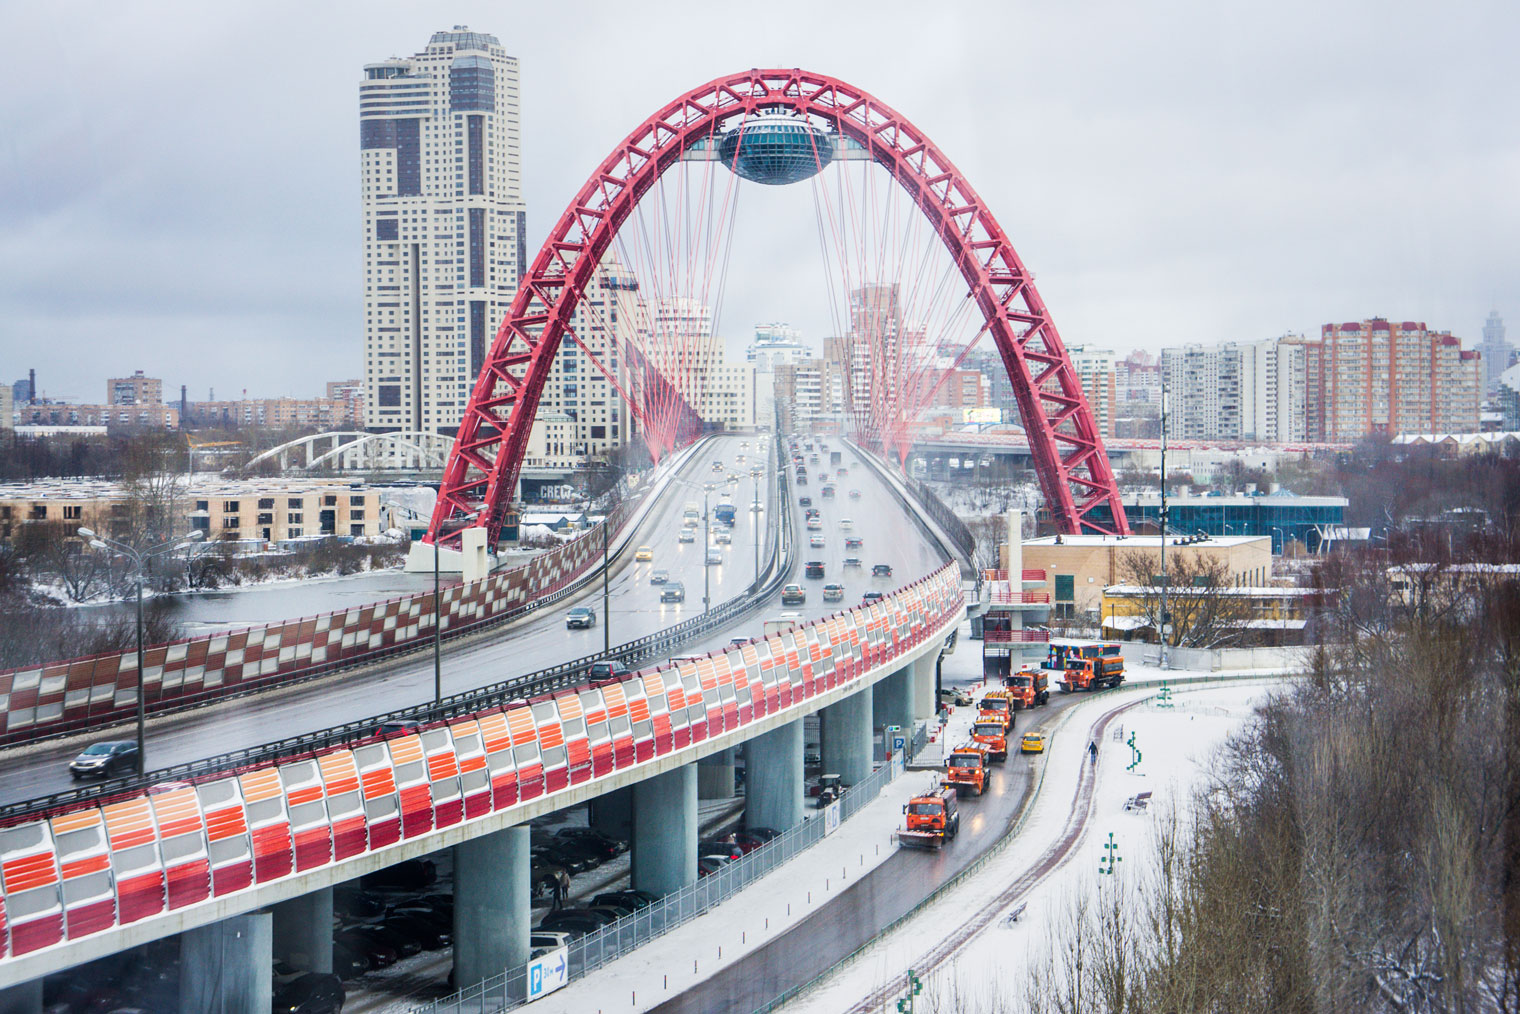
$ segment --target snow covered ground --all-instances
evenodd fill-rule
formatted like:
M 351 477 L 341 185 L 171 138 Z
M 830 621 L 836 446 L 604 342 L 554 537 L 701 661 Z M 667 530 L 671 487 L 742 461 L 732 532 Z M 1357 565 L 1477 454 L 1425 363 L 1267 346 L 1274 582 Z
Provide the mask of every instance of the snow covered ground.
M 1266 679 L 1175 693 L 1173 708 L 1157 707 L 1154 687 L 1098 696 L 1066 711 L 1058 722 L 1044 764 L 1039 793 L 1006 847 L 991 853 L 982 865 L 900 927 L 887 934 L 786 1008 L 797 1011 L 832 1012 L 859 1009 L 869 997 L 890 1007 L 901 993 L 879 994 L 913 968 L 925 985 L 917 1004 L 920 1010 L 1003 1010 L 998 1001 L 1017 998 L 1025 977 L 1024 958 L 1037 968 L 1049 952 L 1053 935 L 1078 895 L 1129 889 L 1128 871 L 1143 869 L 1154 852 L 1154 828 L 1170 809 L 1185 807 L 1190 791 L 1210 775 L 1214 755 L 1228 736 L 1249 721 L 1253 708 L 1280 682 Z M 1089 826 L 1063 860 L 1024 892 L 997 902 L 1061 837 L 1067 826 L 1095 719 L 1125 700 L 1143 702 L 1113 719 L 1100 745 Z M 1119 857 L 1117 876 L 1100 875 L 1111 833 Z M 1153 793 L 1148 812 L 1125 812 L 1125 802 L 1145 790 Z M 981 926 L 968 940 L 956 941 L 970 925 Z M 1016 923 L 1008 917 L 1022 908 Z

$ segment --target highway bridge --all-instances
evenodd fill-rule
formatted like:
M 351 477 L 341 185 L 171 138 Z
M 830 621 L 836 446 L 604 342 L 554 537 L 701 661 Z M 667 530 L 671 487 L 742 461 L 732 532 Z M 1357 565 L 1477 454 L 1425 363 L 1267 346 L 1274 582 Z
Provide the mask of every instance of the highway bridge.
M 466 982 L 525 960 L 529 920 L 527 820 L 610 793 L 623 793 L 633 822 L 633 886 L 663 894 L 695 878 L 696 761 L 740 746 L 746 750 L 750 823 L 784 829 L 803 819 L 802 718 L 823 712 L 823 748 L 832 769 L 855 782 L 871 772 L 873 731 L 886 723 L 908 728 L 933 714 L 935 661 L 963 612 L 960 570 L 861 451 L 846 450 L 847 473 L 834 500 L 821 499 L 824 546 L 812 549 L 796 489 L 779 502 L 769 459 L 758 492 L 749 474 L 756 455 L 772 454 L 756 439 L 727 436 L 705 440 L 676 462 L 612 562 L 607 592 L 615 644 L 644 638 L 698 616 L 705 579 L 714 604 L 746 603 L 746 610 L 679 645 L 681 654 L 713 657 L 594 687 L 582 675 L 560 678 L 570 689 L 532 697 L 532 674 L 572 657 L 598 654 L 603 630 L 566 630 L 563 610 L 581 602 L 601 612 L 602 582 L 592 579 L 554 608 L 447 644 L 444 692 L 458 696 L 523 677 L 525 697 L 503 705 L 499 690 L 474 711 L 463 703 L 406 735 L 375 737 L 376 716 L 428 707 L 432 694 L 431 661 L 415 654 L 152 721 L 147 732 L 155 766 L 175 766 L 168 776 L 93 799 L 47 796 L 70 788 L 66 765 L 80 741 L 52 739 L 0 753 L 7 826 L 0 830 L 6 929 L 0 979 L 23 1004 L 35 995 L 39 977 L 99 956 L 179 933 L 184 955 L 215 952 L 221 978 L 241 971 L 253 996 L 266 989 L 270 954 L 293 950 L 270 926 L 326 928 L 332 886 L 398 862 L 456 845 L 456 982 Z M 680 543 L 681 515 L 704 481 L 733 473 L 737 515 L 721 564 L 708 567 L 702 542 Z M 803 632 L 763 639 L 761 621 L 780 612 L 779 584 L 799 577 L 805 559 L 823 561 L 827 581 L 846 585 L 846 603 L 823 604 L 820 581 L 808 581 Z M 658 568 L 686 585 L 686 602 L 662 604 L 649 575 Z M 276 763 L 246 763 L 262 744 L 310 737 L 311 748 L 287 747 Z M 749 601 L 757 556 L 767 583 L 758 601 Z M 186 958 L 182 996 L 194 995 L 197 963 Z M 860 595 L 872 589 L 889 594 L 878 606 L 859 608 Z M 238 940 L 240 959 L 227 966 L 228 940 Z M 337 741 L 321 737 L 335 725 L 352 730 Z M 878 562 L 892 567 L 891 578 L 869 576 Z M 649 546 L 653 560 L 633 560 L 638 546 Z M 860 550 L 845 550 L 846 535 L 862 539 Z M 845 569 L 845 556 L 859 556 L 864 567 Z

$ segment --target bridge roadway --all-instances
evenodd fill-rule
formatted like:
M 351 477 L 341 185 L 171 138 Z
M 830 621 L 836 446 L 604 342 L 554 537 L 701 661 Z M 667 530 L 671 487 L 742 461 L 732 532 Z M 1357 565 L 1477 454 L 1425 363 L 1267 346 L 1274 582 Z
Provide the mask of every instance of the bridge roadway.
M 812 620 L 855 602 L 871 587 L 886 593 L 926 575 L 943 563 L 943 555 L 875 474 L 861 463 L 840 483 L 836 500 L 823 500 L 816 474 L 829 466 L 809 466 L 810 484 L 790 494 L 798 545 L 793 554 L 794 578 L 807 587 L 807 605 L 785 608 Z M 432 653 L 424 651 L 283 690 L 272 691 L 148 722 L 148 754 L 151 767 L 168 767 L 428 702 L 433 690 Z M 609 585 L 613 645 L 648 634 L 701 613 L 705 566 L 702 542 L 682 544 L 677 540 L 686 503 L 702 504 L 702 489 L 671 482 L 627 543 L 652 547 L 651 562 L 615 561 Z M 514 624 L 444 647 L 443 694 L 454 694 L 597 652 L 604 641 L 600 581 L 592 581 L 578 594 Z M 719 437 L 681 466 L 677 478 L 694 484 L 718 479 L 713 462 L 724 461 L 723 477 L 738 473 L 731 500 L 737 507 L 731 545 L 719 546 L 724 563 L 710 568 L 712 604 L 741 595 L 754 579 L 755 528 L 767 515 L 750 511 L 755 489 L 749 476 L 757 450 L 766 454 L 769 442 L 738 434 Z M 30 799 L 72 787 L 66 764 L 82 748 L 83 736 L 0 752 L 0 803 Z M 734 634 L 759 634 L 763 617 L 781 612 L 779 601 L 739 629 L 714 632 L 693 642 L 687 652 L 706 651 L 726 644 Z M 798 497 L 809 494 L 823 515 L 825 547 L 810 548 Z M 685 603 L 662 604 L 648 577 L 660 568 L 685 585 Z M 563 616 L 570 607 L 583 604 L 597 610 L 599 626 L 586 630 L 566 630 Z M 846 586 L 845 603 L 824 604 L 821 585 L 838 581 Z M 816 559 L 825 563 L 825 581 L 803 581 L 801 562 Z M 88 739 L 130 737 L 130 728 L 119 727 Z M 874 563 L 889 563 L 893 577 L 871 578 Z M 846 534 L 862 537 L 861 550 L 844 550 Z M 860 557 L 862 568 L 843 569 L 846 556 Z M 762 478 L 761 498 L 769 510 L 768 479 Z M 853 518 L 854 528 L 847 533 L 838 522 Z M 851 487 L 862 491 L 859 501 L 847 498 Z M 724 497 L 715 493 L 708 499 L 714 508 Z

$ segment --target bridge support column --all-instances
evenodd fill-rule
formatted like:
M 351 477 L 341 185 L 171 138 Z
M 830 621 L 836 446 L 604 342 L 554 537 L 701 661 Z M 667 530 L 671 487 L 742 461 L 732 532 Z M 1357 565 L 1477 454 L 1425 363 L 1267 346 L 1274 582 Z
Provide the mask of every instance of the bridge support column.
M 213 924 L 187 931 L 181 935 L 180 1010 L 216 1014 L 267 1014 L 272 1005 L 272 917 L 267 911 L 228 917 Z
M 527 825 L 508 828 L 454 846 L 454 971 L 456 988 L 464 989 L 486 978 L 528 962 L 531 917 L 530 886 L 530 832 Z
M 933 720 L 937 713 L 937 665 L 940 653 L 935 651 L 920 656 L 912 662 L 911 670 L 913 705 L 913 712 L 916 720 L 921 721 Z
M 735 759 L 735 751 L 733 747 L 698 760 L 697 772 L 698 799 L 730 798 L 735 795 L 734 765 Z
M 878 726 L 897 725 L 906 733 L 910 734 L 914 725 L 913 674 L 911 664 L 894 672 L 874 685 L 874 698 L 873 702 L 874 724 Z
M 633 833 L 633 787 L 624 787 L 593 798 L 588 802 L 588 823 L 592 829 L 622 841 L 631 841 Z
M 634 889 L 666 895 L 697 880 L 698 810 L 698 775 L 695 763 L 687 765 L 638 782 L 633 787 L 633 838 L 631 846 L 631 881 Z
M 41 1014 L 43 1007 L 43 980 L 39 978 L 30 981 L 10 986 L 0 990 L 0 1014 Z
M 330 973 L 332 969 L 332 949 L 333 889 L 326 887 L 276 905 L 270 910 L 273 918 L 273 957 L 300 971 Z
M 872 687 L 867 686 L 838 702 L 823 709 L 821 713 L 821 762 L 825 773 L 838 773 L 845 785 L 858 784 L 871 774 L 873 741 L 872 718 L 874 693 Z
M 779 831 L 785 831 L 801 823 L 803 818 L 804 764 L 803 720 L 799 718 L 746 742 L 746 826 L 767 827 Z

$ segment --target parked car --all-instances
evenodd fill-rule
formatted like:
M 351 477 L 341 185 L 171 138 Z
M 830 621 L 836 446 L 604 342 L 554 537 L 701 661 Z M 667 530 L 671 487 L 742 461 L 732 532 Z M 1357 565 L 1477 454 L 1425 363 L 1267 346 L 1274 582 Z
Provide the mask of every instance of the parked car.
M 652 585 L 661 585 L 666 583 L 669 579 L 669 574 L 667 570 L 661 569 L 653 571 L 650 576 L 649 583 Z
M 678 535 L 678 543 L 695 543 L 695 531 L 691 528 L 683 528 Z
M 592 899 L 593 905 L 617 904 L 637 909 L 646 907 L 660 900 L 660 896 L 648 891 L 633 889 L 623 890 L 599 894 Z
M 970 694 L 959 688 L 946 688 L 939 692 L 940 704 L 958 707 L 969 707 L 974 703 L 974 699 Z
M 699 844 L 699 856 L 718 856 L 731 861 L 741 858 L 744 854 L 744 850 L 735 843 L 722 841 L 708 841 Z
M 619 661 L 615 659 L 605 659 L 592 662 L 588 674 L 589 678 L 593 681 L 598 681 L 619 678 L 628 674 L 629 670 Z
M 340 978 L 336 974 L 308 972 L 278 986 L 273 992 L 272 1010 L 290 1014 L 340 1014 L 346 995 Z
M 684 584 L 679 581 L 670 581 L 661 587 L 660 599 L 661 603 L 684 602 Z
M 729 861 L 716 856 L 701 856 L 698 860 L 698 873 L 699 877 L 706 876 L 718 871 Z
M 592 860 L 597 864 L 616 857 L 626 850 L 626 844 L 616 842 L 609 837 L 592 832 L 591 834 L 580 835 L 554 836 L 544 843 L 563 850 L 573 855 L 583 856 Z
M 563 909 L 547 914 L 534 931 L 538 932 L 552 931 L 564 933 L 571 939 L 596 931 L 604 924 L 598 916 L 580 909 Z
M 555 844 L 538 844 L 531 847 L 531 856 L 545 863 L 562 867 L 573 875 L 588 871 L 601 864 L 593 856 Z
M 842 584 L 832 583 L 824 586 L 822 593 L 823 602 L 838 602 L 843 600 L 845 593 L 845 589 Z
M 75 780 L 91 777 L 109 778 L 136 773 L 138 765 L 138 749 L 135 741 L 108 741 L 90 745 L 68 765 L 71 777 Z
M 535 930 L 530 935 L 530 960 L 554 949 L 568 945 L 572 938 L 569 933 L 543 930 Z
M 793 583 L 789 583 L 784 586 L 782 590 L 782 605 L 800 605 L 805 604 L 805 593 L 800 585 Z
M 734 834 L 735 842 L 742 847 L 748 845 L 750 850 L 770 841 L 779 836 L 779 832 L 769 828 L 760 827 L 743 829 Z
M 360 954 L 368 963 L 371 969 L 385 968 L 395 963 L 402 956 L 390 941 L 370 927 L 360 926 L 342 930 L 334 934 L 335 944 L 340 944 L 347 948 Z
M 580 841 L 590 841 L 600 846 L 611 850 L 612 855 L 626 853 L 629 847 L 628 842 L 606 834 L 591 827 L 579 826 L 558 828 L 553 836 L 557 839 L 568 839 Z
M 386 917 L 379 925 L 384 932 L 395 934 L 398 939 L 416 942 L 419 950 L 438 950 L 452 945 L 452 924 L 445 925 L 433 915 L 416 912 L 399 911 Z
M 332 972 L 341 979 L 347 980 L 366 973 L 374 967 L 364 949 L 342 941 L 335 937 L 332 949 Z
M 579 606 L 569 610 L 566 615 L 566 629 L 583 629 L 595 627 L 596 622 L 596 613 L 589 607 Z
M 889 564 L 879 563 L 872 566 L 872 577 L 892 577 L 892 569 Z

